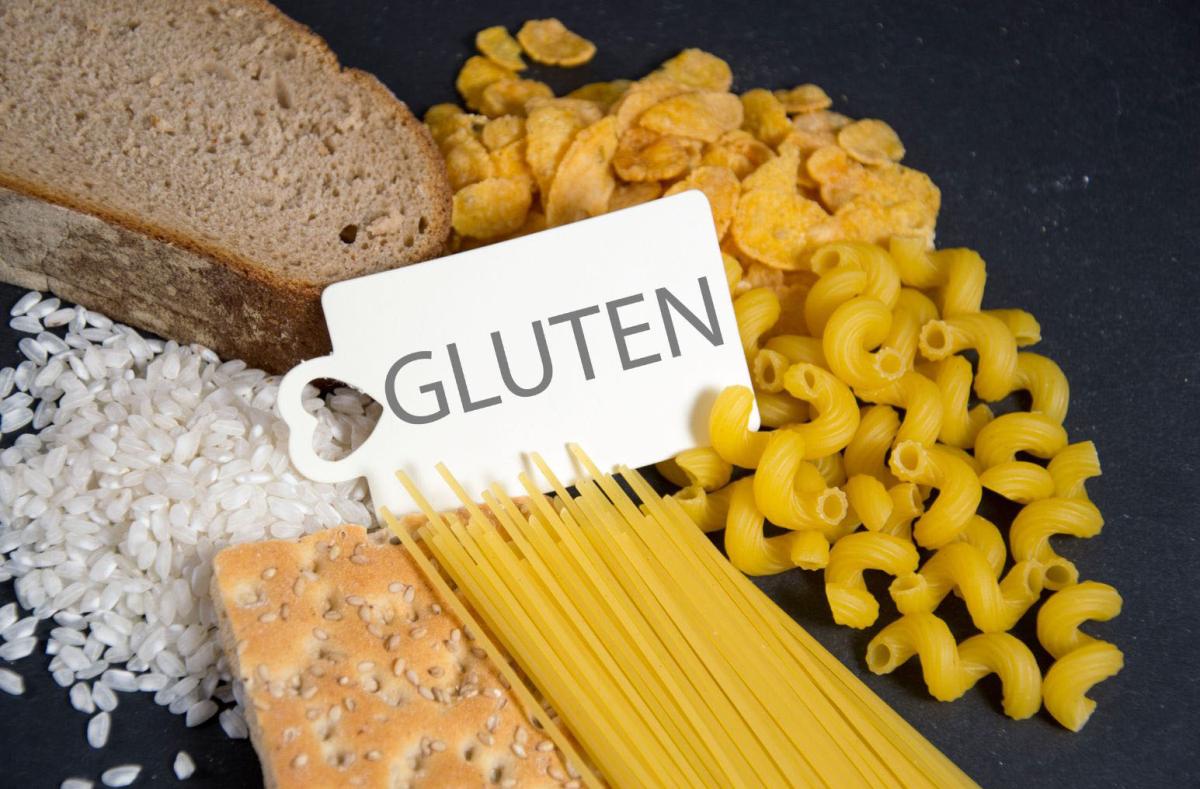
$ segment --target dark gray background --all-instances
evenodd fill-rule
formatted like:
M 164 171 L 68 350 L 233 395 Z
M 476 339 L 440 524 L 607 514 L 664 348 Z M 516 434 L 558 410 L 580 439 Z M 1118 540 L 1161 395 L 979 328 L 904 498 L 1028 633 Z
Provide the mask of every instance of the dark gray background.
M 938 243 L 976 247 L 989 263 L 988 306 L 1022 306 L 1039 316 L 1046 340 L 1037 349 L 1059 361 L 1071 379 L 1070 436 L 1097 440 L 1105 474 L 1088 487 L 1108 520 L 1100 538 L 1061 546 L 1089 578 L 1115 583 L 1126 599 L 1123 616 L 1091 631 L 1120 645 L 1128 661 L 1122 674 L 1093 691 L 1100 708 L 1081 734 L 1069 734 L 1044 714 L 1019 723 L 1001 716 L 997 681 L 989 678 L 954 704 L 939 704 L 925 694 L 915 660 L 889 678 L 867 674 L 861 658 L 869 635 L 832 626 L 816 574 L 789 573 L 762 582 L 774 598 L 980 783 L 993 786 L 1191 786 L 1199 783 L 1200 667 L 1196 613 L 1200 487 L 1197 478 L 1200 355 L 1196 345 L 1200 234 L 1200 6 L 1189 2 L 968 3 L 908 2 L 636 2 L 388 3 L 285 0 L 283 9 L 327 38 L 344 63 L 372 71 L 419 114 L 433 102 L 453 100 L 453 79 L 478 29 L 501 22 L 515 30 L 524 19 L 555 15 L 599 45 L 596 61 L 581 70 L 538 72 L 560 90 L 594 80 L 641 75 L 686 45 L 707 48 L 731 62 L 738 90 L 816 82 L 830 91 L 840 112 L 887 119 L 908 147 L 907 163 L 929 172 L 944 194 Z M 256 785 L 260 779 L 250 745 L 227 741 L 214 721 L 194 731 L 150 702 L 149 694 L 122 694 L 109 747 L 97 753 L 84 745 L 84 721 L 44 671 L 46 657 L 39 654 L 15 664 L 31 688 L 23 699 L 0 695 L 1 786 L 55 786 L 67 775 L 90 775 L 127 760 L 147 766 L 139 785 L 174 783 L 169 763 L 178 748 L 188 749 L 200 766 L 191 786 Z M 0 365 L 18 362 L 15 335 L 0 327 Z M 20 291 L 0 286 L 0 309 L 7 310 Z M 1030 638 L 1032 616 L 1017 631 Z

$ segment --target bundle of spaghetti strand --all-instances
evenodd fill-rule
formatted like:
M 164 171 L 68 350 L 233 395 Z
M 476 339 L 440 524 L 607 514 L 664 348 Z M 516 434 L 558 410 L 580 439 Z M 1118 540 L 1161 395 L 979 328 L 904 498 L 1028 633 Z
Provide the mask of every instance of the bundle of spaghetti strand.
M 581 451 L 573 450 L 585 472 L 572 496 L 538 456 L 533 459 L 556 495 L 551 500 L 527 474 L 521 480 L 530 500 L 526 515 L 498 486 L 483 495 L 490 517 L 443 467 L 438 468 L 467 510 L 467 520 L 439 515 L 404 475 L 398 475 L 429 520 L 414 537 L 387 511 L 384 518 L 425 570 L 436 576 L 432 559 L 563 722 L 604 780 L 616 787 L 677 786 L 759 787 L 764 786 L 974 786 L 973 782 L 734 568 L 693 524 L 676 500 L 660 497 L 636 471 L 622 467 L 618 471 L 641 503 L 640 508 L 611 475 L 602 474 Z M 581 775 L 588 784 L 599 780 L 586 768 Z

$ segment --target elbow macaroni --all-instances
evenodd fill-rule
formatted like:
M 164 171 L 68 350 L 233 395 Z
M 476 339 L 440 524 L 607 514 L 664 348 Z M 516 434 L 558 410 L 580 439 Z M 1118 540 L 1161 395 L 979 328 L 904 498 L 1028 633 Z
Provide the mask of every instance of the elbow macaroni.
M 927 447 L 913 441 L 898 442 L 891 455 L 890 463 L 893 473 L 902 481 L 932 486 L 940 491 L 935 503 L 917 521 L 914 528 L 914 536 L 918 544 L 927 548 L 937 548 L 953 541 L 960 535 L 978 508 L 982 491 L 978 478 L 969 464 L 944 447 L 936 446 Z
M 861 532 L 847 535 L 836 542 L 830 551 L 828 563 L 825 569 L 825 591 L 835 623 L 858 629 L 864 628 L 877 621 L 879 609 L 878 602 L 867 588 L 863 580 L 864 570 L 880 570 L 894 576 L 910 573 L 917 567 L 919 560 L 917 552 L 911 541 L 883 533 Z
M 999 318 L 983 313 L 975 313 L 931 321 L 922 328 L 919 343 L 920 351 L 925 358 L 937 361 L 964 350 L 973 349 L 979 353 L 979 363 L 974 386 L 979 397 L 987 402 L 1001 400 L 1012 391 L 1016 377 L 1017 363 L 1017 345 L 1010 330 Z

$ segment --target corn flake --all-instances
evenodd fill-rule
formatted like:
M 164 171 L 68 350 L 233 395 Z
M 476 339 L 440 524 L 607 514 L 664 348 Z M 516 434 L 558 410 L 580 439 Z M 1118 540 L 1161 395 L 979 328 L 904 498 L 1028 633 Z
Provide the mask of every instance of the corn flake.
M 456 80 L 456 88 L 463 97 L 468 107 L 479 110 L 479 103 L 485 89 L 490 85 L 501 80 L 516 78 L 515 72 L 494 62 L 486 57 L 477 55 L 467 59 Z
M 728 64 L 720 58 L 697 48 L 690 48 L 684 50 L 663 64 L 658 72 L 677 83 L 701 90 L 721 92 L 728 92 L 732 84 L 732 72 Z
M 828 109 L 832 104 L 832 100 L 823 89 L 814 84 L 803 84 L 788 90 L 779 90 L 774 92 L 789 114 L 804 114 Z
M 689 92 L 689 88 L 664 78 L 656 80 L 646 79 L 633 83 L 611 107 L 609 112 L 617 118 L 618 132 L 622 132 L 634 125 L 647 110 L 668 98 Z
M 732 221 L 738 204 L 740 185 L 734 173 L 726 167 L 701 166 L 695 169 L 687 177 L 671 186 L 666 193 L 666 197 L 691 189 L 698 189 L 705 194 L 709 202 L 718 239 L 724 236 Z
M 800 154 L 798 149 L 794 147 L 781 148 L 781 153 L 765 163 L 743 180 L 742 191 L 769 190 L 791 193 L 796 191 L 798 174 L 800 163 Z
M 600 112 L 593 104 L 571 100 L 556 100 L 532 107 L 526 122 L 526 158 L 544 202 L 549 192 L 552 180 L 563 156 L 578 131 L 599 120 Z
M 504 178 L 489 178 L 461 189 L 454 195 L 452 207 L 452 226 L 462 236 L 479 239 L 493 239 L 516 231 L 524 224 L 531 204 L 531 196 L 527 186 Z
M 628 89 L 633 83 L 629 80 L 620 79 L 607 82 L 596 82 L 587 84 L 568 93 L 567 98 L 586 100 L 596 103 L 606 112 Z
M 759 140 L 771 146 L 779 144 L 793 129 L 783 105 L 770 91 L 763 89 L 755 89 L 745 93 L 740 97 L 744 113 L 743 127 Z
M 841 148 L 835 145 L 828 145 L 813 151 L 808 157 L 805 163 L 805 170 L 812 180 L 818 184 L 835 184 L 843 181 L 862 169 L 858 163 L 850 159 L 849 155 Z
M 505 115 L 525 116 L 526 112 L 526 105 L 530 100 L 553 98 L 553 92 L 548 85 L 538 81 L 521 79 L 504 79 L 490 84 L 484 88 L 479 103 L 480 110 L 489 117 L 496 118 Z
M 741 252 L 756 261 L 771 267 L 786 270 L 798 270 L 806 267 L 814 245 L 809 238 L 808 230 L 830 218 L 820 205 L 795 193 L 769 189 L 758 189 L 743 194 L 737 208 L 731 230 L 732 238 Z
M 535 180 L 526 158 L 526 140 L 518 139 L 496 150 L 492 151 L 490 155 L 493 177 L 504 178 L 525 184 L 527 189 L 533 192 Z
M 644 112 L 639 119 L 640 126 L 663 134 L 667 134 L 714 142 L 725 132 L 739 128 L 743 120 L 742 104 L 737 97 L 727 93 L 709 92 L 698 92 L 678 95 L 664 100 Z
M 638 205 L 659 198 L 663 192 L 661 184 L 655 181 L 643 181 L 639 182 L 617 184 L 609 200 L 608 211 L 613 211 Z
M 905 153 L 905 149 L 895 131 L 884 121 L 873 119 L 863 119 L 846 125 L 837 132 L 837 143 L 859 162 L 870 165 L 879 165 L 900 161 Z
M 481 130 L 480 139 L 489 151 L 495 151 L 523 138 L 525 133 L 525 122 L 523 118 L 513 115 L 505 115 L 488 121 Z
M 604 213 L 615 186 L 611 163 L 617 147 L 616 119 L 609 116 L 579 131 L 564 155 L 552 182 L 546 202 L 546 213 L 548 225 L 553 227 Z
M 775 157 L 771 149 L 744 130 L 734 130 L 724 133 L 716 142 L 706 144 L 702 158 L 702 164 L 707 165 L 729 167 L 739 179 L 744 178 L 763 164 Z
M 452 188 L 458 190 L 470 184 L 492 177 L 492 165 L 487 151 L 483 145 L 473 134 L 463 131 L 458 131 L 447 140 L 445 152 L 446 167 L 448 179 Z
M 675 136 L 666 136 L 635 126 L 620 135 L 618 147 L 613 160 L 613 166 L 619 176 L 627 181 L 654 181 L 675 179 L 699 164 L 701 144 L 697 141 Z
M 556 18 L 540 20 L 530 20 L 525 23 L 517 34 L 517 39 L 528 55 L 535 61 L 548 65 L 567 67 L 583 65 L 592 59 L 596 50 L 595 45 L 590 41 L 570 31 Z
M 520 45 L 509 33 L 505 27 L 498 25 L 481 30 L 476 34 L 475 43 L 480 53 L 499 65 L 516 72 L 522 71 L 528 68 L 521 57 L 522 51 Z

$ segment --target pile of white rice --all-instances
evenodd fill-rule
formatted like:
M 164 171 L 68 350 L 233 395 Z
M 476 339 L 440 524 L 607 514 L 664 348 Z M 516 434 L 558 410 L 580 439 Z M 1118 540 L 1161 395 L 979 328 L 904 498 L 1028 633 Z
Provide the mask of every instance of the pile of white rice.
M 0 581 L 13 580 L 21 612 L 11 605 L 0 608 L 0 660 L 16 662 L 39 647 L 38 620 L 54 619 L 45 644 L 54 678 L 82 713 L 104 715 L 87 728 L 93 746 L 104 746 L 117 691 L 146 691 L 195 726 L 209 719 L 237 695 L 217 640 L 215 614 L 208 595 L 212 556 L 225 545 L 271 538 L 290 538 L 346 522 L 373 524 L 372 511 L 362 481 L 331 485 L 304 480 L 290 464 L 286 449 L 287 429 L 275 410 L 278 379 L 237 361 L 223 362 L 209 349 L 150 339 L 97 313 L 30 292 L 12 308 L 10 326 L 29 335 L 18 343 L 26 362 L 0 371 L 0 432 L 7 434 L 31 427 L 0 455 Z M 378 417 L 378 406 L 352 390 L 339 390 L 325 401 L 312 388 L 305 405 L 321 418 L 315 446 L 326 457 L 338 457 L 364 441 Z M 221 726 L 232 736 L 246 737 L 245 723 L 235 706 L 220 713 Z M 0 675 L 0 689 L 19 694 L 24 684 L 8 673 Z

